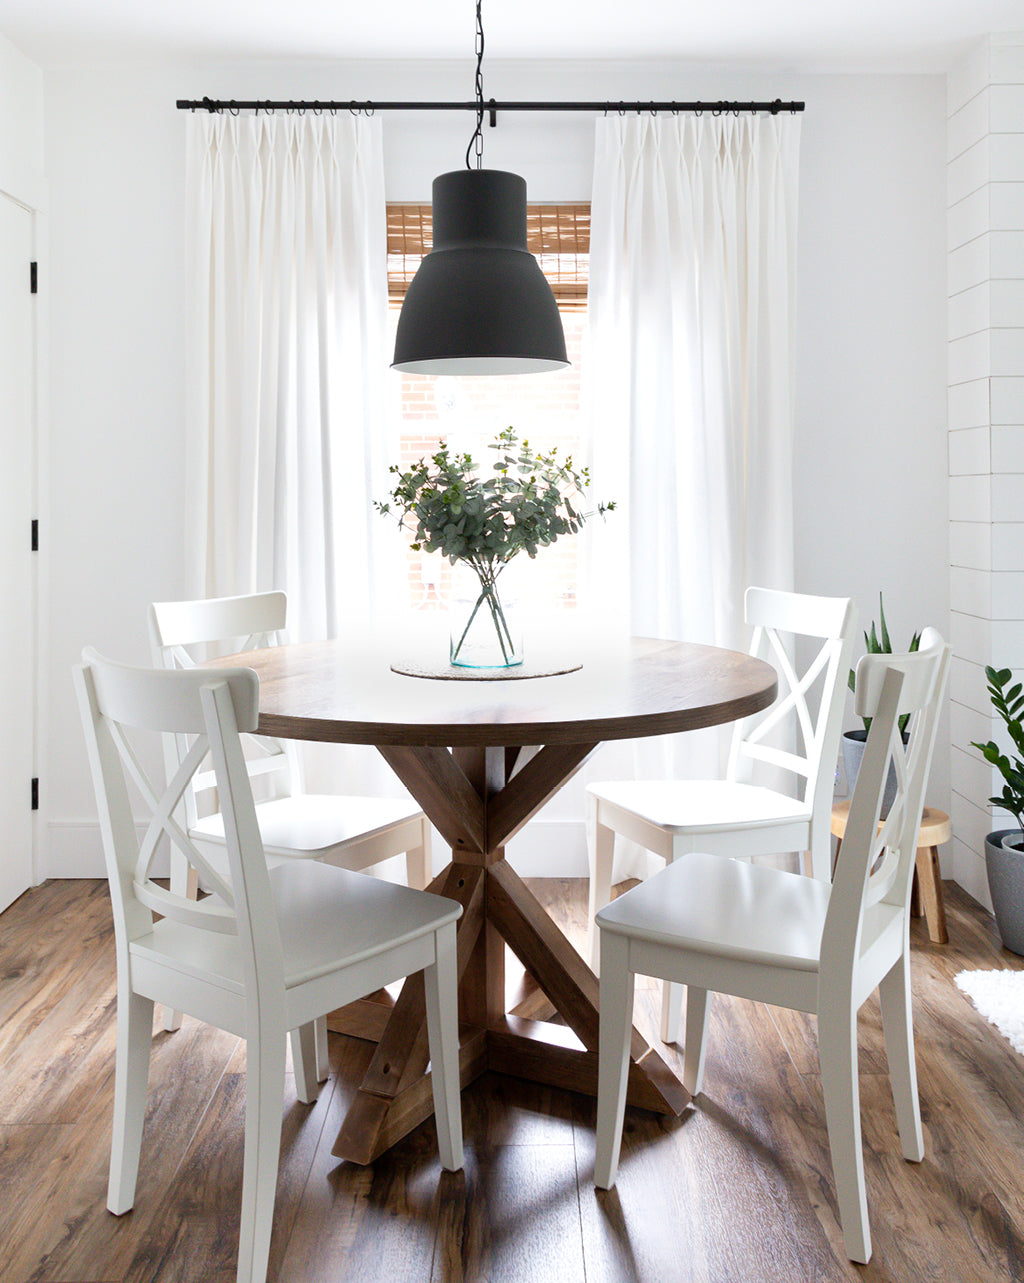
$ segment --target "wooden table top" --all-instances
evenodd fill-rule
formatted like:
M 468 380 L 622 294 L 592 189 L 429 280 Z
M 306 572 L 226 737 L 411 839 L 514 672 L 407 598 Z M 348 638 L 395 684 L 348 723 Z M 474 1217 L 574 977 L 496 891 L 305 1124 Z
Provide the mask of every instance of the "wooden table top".
M 393 673 L 388 646 L 331 641 L 284 645 L 211 661 L 211 666 L 244 666 L 255 670 L 260 680 L 260 731 L 285 738 L 361 744 L 452 747 L 577 744 L 685 731 L 740 719 L 771 705 L 777 693 L 777 674 L 771 666 L 744 653 L 704 645 L 635 638 L 620 648 L 593 646 L 584 650 L 581 670 L 559 676 L 507 681 L 438 681 Z

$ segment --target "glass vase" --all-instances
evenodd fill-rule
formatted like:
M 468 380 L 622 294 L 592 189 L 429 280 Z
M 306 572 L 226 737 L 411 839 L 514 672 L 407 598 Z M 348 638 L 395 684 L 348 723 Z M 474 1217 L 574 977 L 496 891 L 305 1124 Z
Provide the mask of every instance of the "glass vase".
M 451 594 L 449 600 L 450 662 L 455 666 L 478 668 L 507 668 L 523 663 L 522 633 L 512 579 L 506 577 L 504 565 L 477 567 L 467 562 L 457 562 L 453 567 Z

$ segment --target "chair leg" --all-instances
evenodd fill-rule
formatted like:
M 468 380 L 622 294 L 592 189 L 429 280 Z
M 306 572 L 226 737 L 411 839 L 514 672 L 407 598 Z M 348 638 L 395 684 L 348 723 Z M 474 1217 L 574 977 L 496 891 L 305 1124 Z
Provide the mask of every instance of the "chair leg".
M 827 830 L 823 833 L 815 834 L 818 839 L 816 845 L 804 853 L 803 861 L 805 874 L 825 882 L 831 882 L 832 874 L 831 833 Z
M 709 991 L 689 985 L 686 991 L 687 999 L 683 1077 L 684 1085 L 691 1095 L 696 1095 L 701 1091 L 705 1062 L 706 1039 L 709 999 Z
M 198 899 L 198 871 L 188 861 L 183 853 L 173 848 L 170 855 L 170 889 L 172 893 L 194 901 Z M 164 1006 L 162 1022 L 165 1031 L 172 1032 L 180 1028 L 183 1013 Z
M 673 1043 L 678 1042 L 684 985 L 663 980 L 662 994 L 661 1039 L 667 1043 Z
M 620 1154 L 632 1029 L 635 977 L 629 970 L 629 942 L 623 938 L 604 931 L 599 931 L 601 973 L 599 1027 L 598 1091 L 596 1146 L 594 1181 L 597 1188 L 608 1189 L 614 1186 Z
M 247 1066 L 245 1144 L 240 1223 L 237 1283 L 265 1283 L 268 1264 L 280 1151 L 285 1061 L 285 1033 L 281 1019 L 263 1021 L 258 1034 L 247 1039 Z
M 879 987 L 882 1020 L 891 1082 L 903 1156 L 910 1161 L 920 1162 L 925 1156 L 917 1086 L 911 1000 L 909 955 L 905 952 L 900 960 L 883 979 Z
M 313 1104 L 319 1095 L 319 1087 L 316 1026 L 320 1021 L 316 1021 L 290 1031 L 289 1037 L 295 1081 L 296 1095 L 302 1104 Z
M 599 974 L 600 959 L 599 932 L 594 920 L 596 913 L 610 902 L 615 838 L 614 830 L 597 822 L 597 798 L 587 795 L 587 841 L 589 864 L 589 889 L 588 912 L 589 950 L 593 970 Z
M 445 1170 L 454 1171 L 461 1169 L 464 1162 L 461 1109 L 457 999 L 456 935 L 454 923 L 438 931 L 436 937 L 437 959 L 434 965 L 424 969 L 424 977 L 429 1048 L 431 1063 L 431 1079 L 441 1165 Z
M 130 1210 L 134 1202 L 146 1106 L 148 1073 L 153 1032 L 153 1002 L 131 991 L 119 990 L 117 1010 L 117 1046 L 116 1050 L 114 1106 L 107 1207 L 111 1212 L 120 1215 Z
M 848 995 L 829 1004 L 818 1013 L 819 1033 L 819 1054 L 828 1133 L 841 1222 L 849 1259 L 866 1264 L 870 1258 L 871 1247 L 864 1175 L 859 1100 L 856 1013 Z
M 329 1075 L 329 1050 L 328 1045 L 326 1016 L 316 1019 L 315 1027 L 316 1078 L 319 1083 L 325 1082 Z
M 431 834 L 429 821 L 424 818 L 422 822 L 422 841 L 418 846 L 406 852 L 406 874 L 408 887 L 421 890 L 427 887 L 431 879 Z

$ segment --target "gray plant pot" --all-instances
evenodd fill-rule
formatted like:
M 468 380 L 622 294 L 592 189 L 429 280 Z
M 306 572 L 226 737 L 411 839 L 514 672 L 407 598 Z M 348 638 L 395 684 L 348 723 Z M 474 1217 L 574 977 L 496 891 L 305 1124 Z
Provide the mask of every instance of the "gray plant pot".
M 867 733 L 862 729 L 844 732 L 841 743 L 846 774 L 848 795 L 852 797 L 856 781 L 866 745 Z M 897 782 L 894 762 L 890 762 L 882 801 L 881 818 L 886 818 L 896 796 Z M 905 745 L 908 737 L 904 736 Z
M 1003 837 L 1021 836 L 1017 828 L 992 832 L 987 835 L 985 841 L 986 866 L 989 888 L 999 934 L 1004 946 L 1012 952 L 1024 955 L 1024 851 L 1002 846 Z

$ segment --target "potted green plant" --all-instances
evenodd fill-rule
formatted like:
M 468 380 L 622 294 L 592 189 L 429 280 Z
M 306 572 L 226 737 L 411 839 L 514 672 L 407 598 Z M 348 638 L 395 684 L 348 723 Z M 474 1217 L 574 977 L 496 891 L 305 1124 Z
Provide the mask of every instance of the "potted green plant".
M 1006 753 L 994 741 L 982 742 L 972 741 L 972 746 L 980 750 L 987 762 L 998 769 L 1003 779 L 1002 793 L 987 799 L 992 805 L 1010 812 L 1016 822 L 1016 828 L 989 833 L 985 838 L 986 866 L 989 888 L 1000 936 L 1006 948 L 1018 954 L 1024 954 L 1024 812 L 1024 730 L 1021 719 L 1024 712 L 1024 684 L 1013 681 L 1011 670 L 985 666 L 990 702 L 1004 724 L 1017 756 Z
M 864 727 L 844 732 L 842 739 L 843 756 L 847 779 L 848 792 L 852 795 L 862 759 L 871 722 L 869 716 L 861 719 Z M 872 620 L 870 630 L 864 633 L 865 649 L 867 654 L 892 654 L 893 650 L 884 612 L 883 596 L 879 592 L 880 617 L 878 629 Z M 890 765 L 882 806 L 882 816 L 886 815 L 895 797 L 896 781 L 894 765 Z M 899 731 L 905 742 L 909 713 L 899 718 Z M 918 631 L 913 635 L 908 650 L 915 653 L 919 648 L 921 635 Z M 856 692 L 856 680 L 855 669 L 850 669 L 848 676 L 848 685 L 851 692 Z
M 482 475 L 470 453 L 452 453 L 444 441 L 428 460 L 421 459 L 407 472 L 392 464 L 390 472 L 399 476 L 388 501 L 375 504 L 382 514 L 398 509 L 400 526 L 409 522 L 415 537 L 412 549 L 441 553 L 454 567 L 467 573 L 468 592 L 454 584 L 450 608 L 450 663 L 470 667 L 508 667 L 522 663 L 522 643 L 509 600 L 500 582 L 509 564 L 524 551 L 530 559 L 563 535 L 575 533 L 593 512 L 582 511 L 582 495 L 590 483 L 588 469 L 575 470 L 571 456 L 559 461 L 556 449 L 539 454 L 509 426 L 488 447 L 498 455 L 489 475 Z M 599 503 L 594 511 L 602 514 L 615 508 L 614 502 Z

